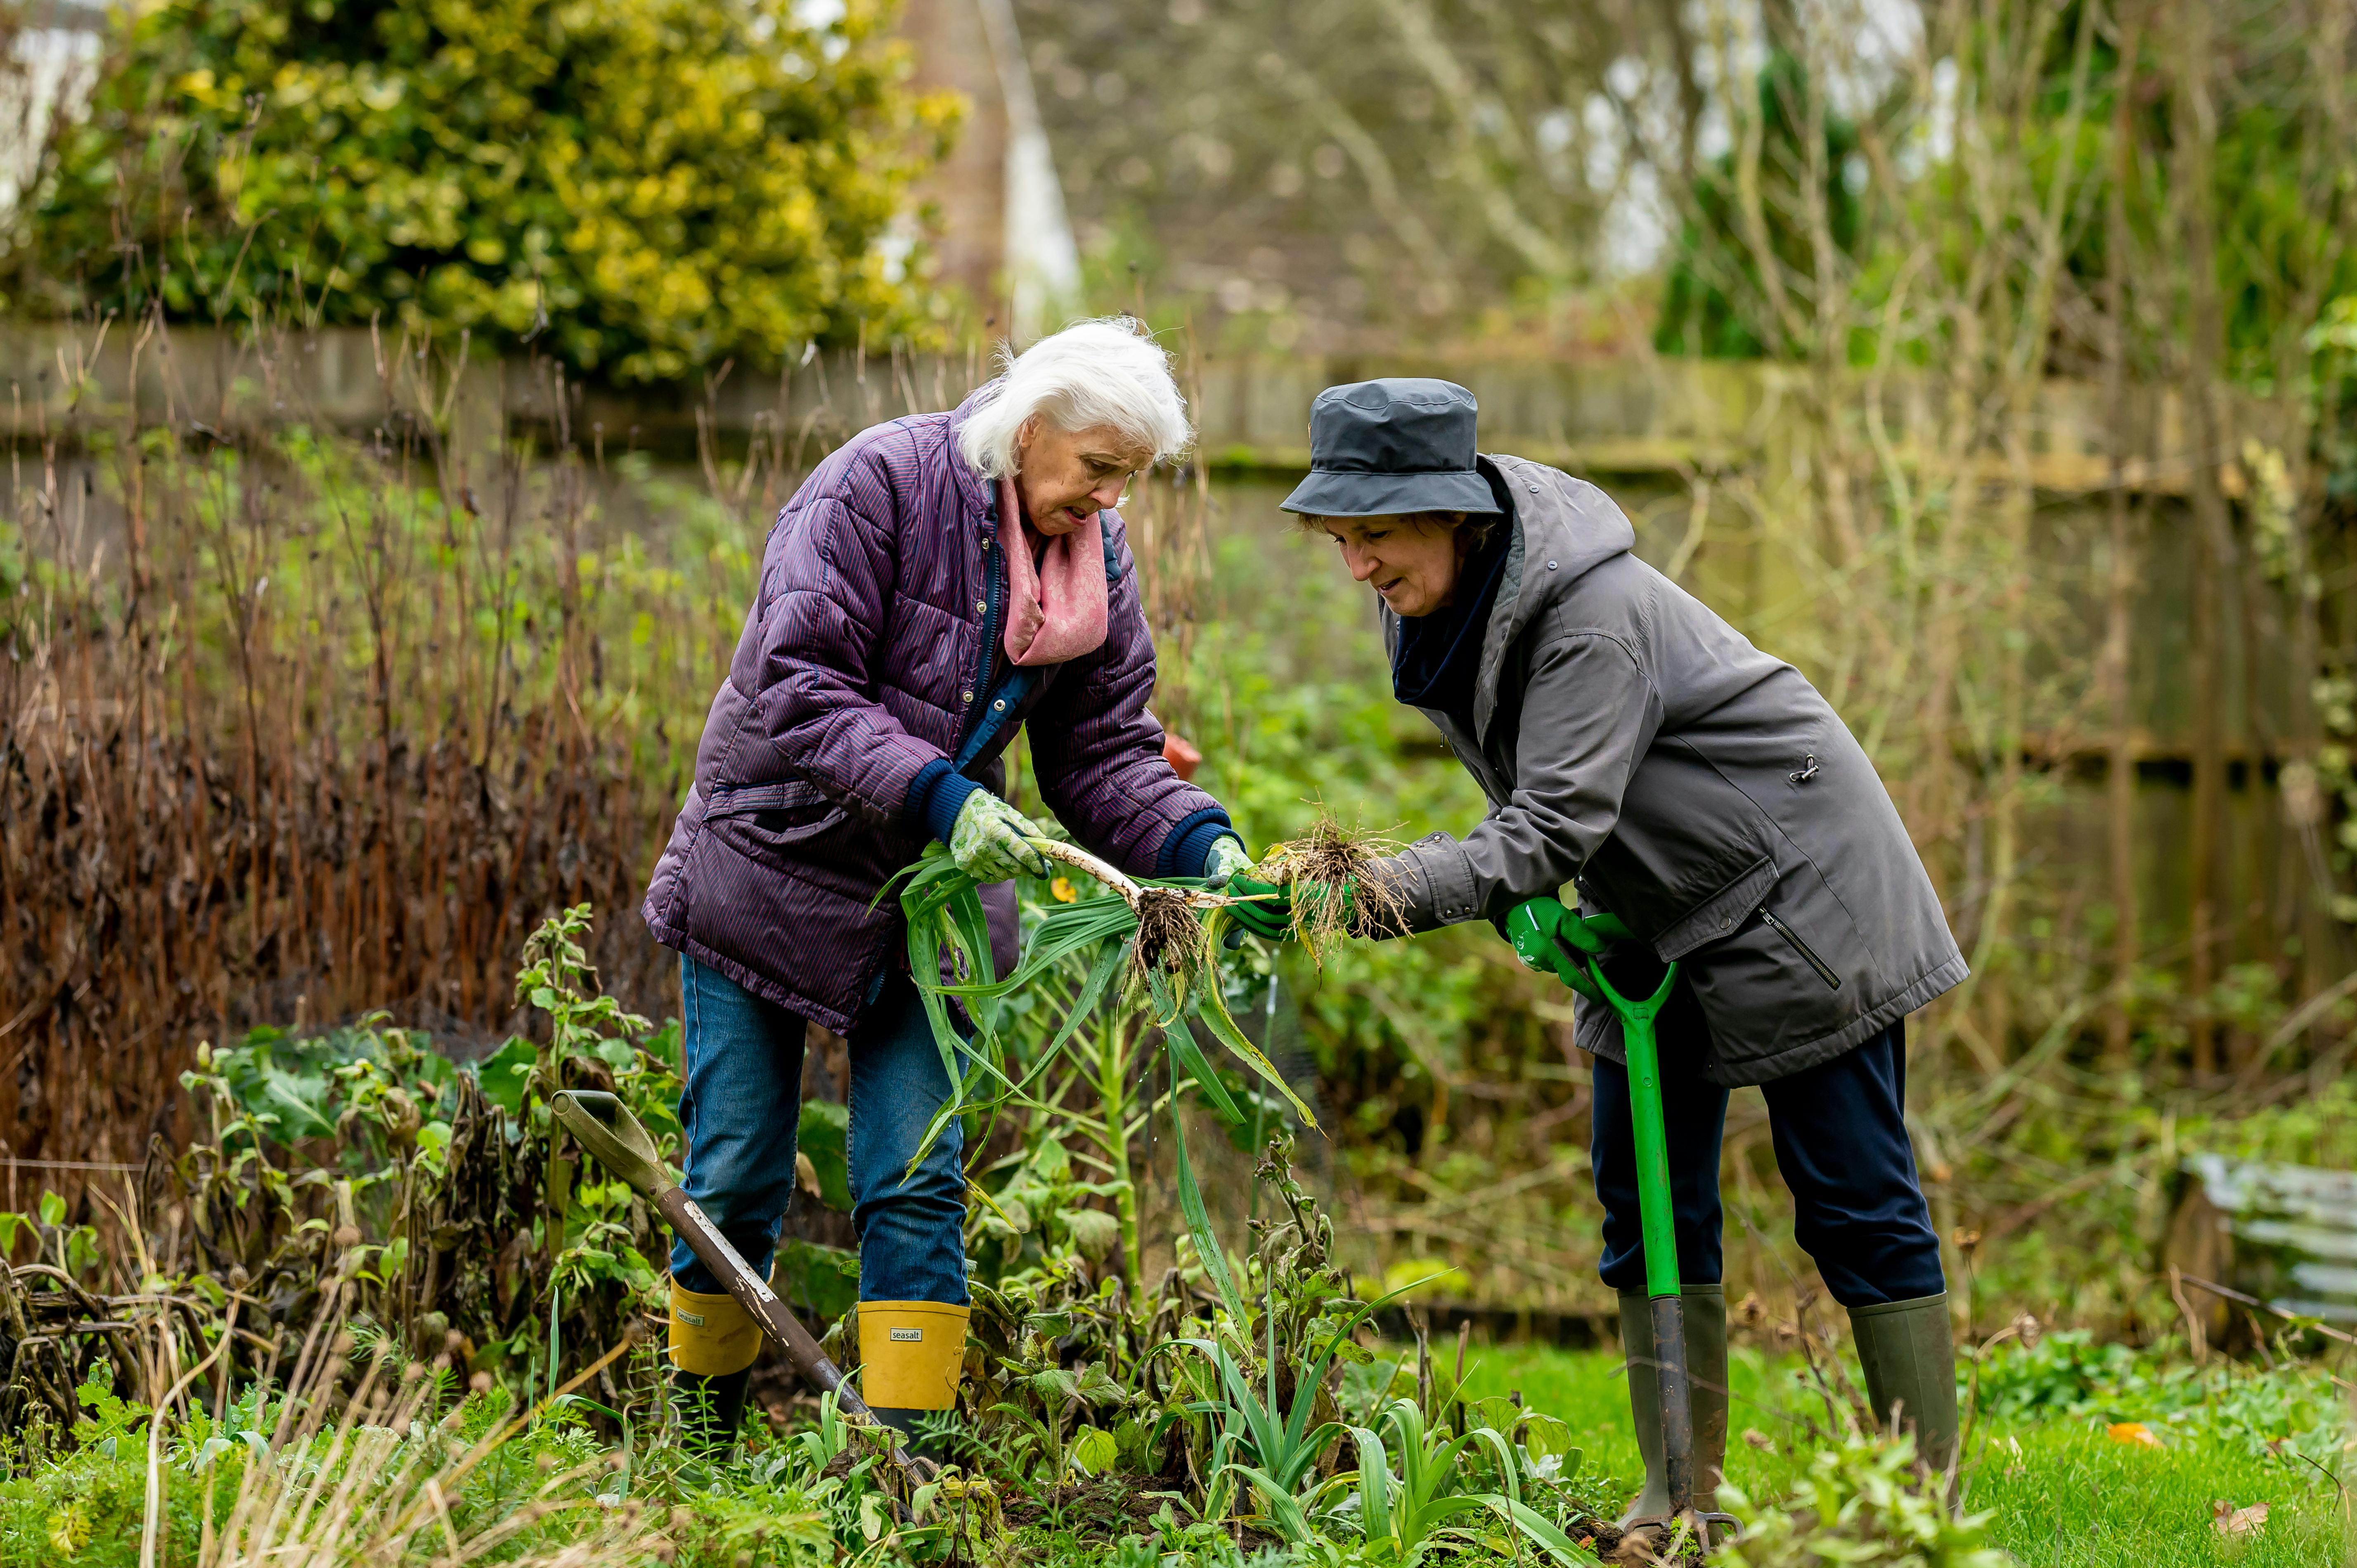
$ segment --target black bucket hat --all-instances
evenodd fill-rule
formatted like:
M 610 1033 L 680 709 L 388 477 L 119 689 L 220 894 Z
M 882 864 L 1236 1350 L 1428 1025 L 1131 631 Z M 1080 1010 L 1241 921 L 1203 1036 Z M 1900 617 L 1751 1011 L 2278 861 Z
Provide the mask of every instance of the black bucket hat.
M 1311 472 L 1282 504 L 1285 510 L 1316 516 L 1361 517 L 1439 510 L 1492 514 L 1499 510 L 1488 480 L 1475 467 L 1477 401 L 1466 388 L 1446 381 L 1419 378 L 1385 378 L 1329 388 L 1315 398 L 1310 413 Z

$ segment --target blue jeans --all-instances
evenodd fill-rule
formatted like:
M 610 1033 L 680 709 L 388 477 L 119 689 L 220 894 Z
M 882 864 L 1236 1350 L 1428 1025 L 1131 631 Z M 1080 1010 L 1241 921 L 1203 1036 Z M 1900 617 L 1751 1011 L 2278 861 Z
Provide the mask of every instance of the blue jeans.
M 1897 1023 L 1841 1057 L 1762 1085 L 1777 1165 L 1795 1200 L 1795 1240 L 1812 1257 L 1835 1302 L 1852 1307 L 1936 1295 L 1945 1288 L 1936 1234 L 1931 1227 L 1903 1119 L 1905 1054 L 1903 1023 Z M 1721 1282 L 1720 1144 L 1729 1090 L 1705 1080 L 1699 1068 L 1708 1041 L 1697 1008 L 1674 1002 L 1663 1012 L 1659 1041 L 1673 1208 L 1682 1283 Z M 1596 1059 L 1592 1156 L 1598 1196 L 1605 1209 L 1602 1281 L 1618 1291 L 1641 1291 L 1646 1284 L 1627 1069 L 1602 1058 Z
M 948 1079 L 918 992 L 906 975 L 888 975 L 872 993 L 850 1036 L 849 1179 L 860 1247 L 860 1299 L 966 1304 L 962 1128 L 952 1122 L 915 1173 L 907 1168 L 932 1117 L 948 1096 Z M 806 1025 L 802 1017 L 748 991 L 718 972 L 682 957 L 683 1082 L 678 1112 L 687 1138 L 685 1190 L 758 1273 L 767 1272 L 795 1185 L 795 1159 Z M 725 1288 L 684 1244 L 675 1240 L 671 1256 L 672 1275 L 687 1291 L 716 1294 Z

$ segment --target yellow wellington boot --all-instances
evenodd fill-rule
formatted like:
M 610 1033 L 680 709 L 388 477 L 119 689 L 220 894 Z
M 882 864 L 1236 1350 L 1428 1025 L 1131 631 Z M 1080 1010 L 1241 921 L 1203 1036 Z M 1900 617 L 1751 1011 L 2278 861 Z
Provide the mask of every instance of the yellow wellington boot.
M 953 1409 L 962 1371 L 970 1307 L 925 1301 L 883 1302 L 863 1301 L 858 1305 L 861 1395 L 879 1421 L 908 1435 L 920 1416 Z M 915 1451 L 924 1457 L 940 1458 L 939 1455 L 923 1451 L 933 1444 L 920 1444 Z
M 761 1331 L 749 1314 L 731 1294 L 688 1292 L 674 1281 L 671 1285 L 669 1344 L 673 1391 L 679 1397 L 683 1437 L 688 1447 L 706 1454 L 726 1448 L 735 1442 L 744 1406 L 750 1370 L 760 1346 Z

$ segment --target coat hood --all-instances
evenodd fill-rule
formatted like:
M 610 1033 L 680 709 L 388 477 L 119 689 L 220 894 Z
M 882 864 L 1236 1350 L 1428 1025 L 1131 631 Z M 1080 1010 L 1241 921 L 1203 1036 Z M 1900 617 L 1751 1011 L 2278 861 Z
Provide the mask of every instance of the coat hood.
M 1516 456 L 1482 455 L 1476 458 L 1478 468 L 1510 498 L 1513 534 L 1482 645 L 1475 688 L 1475 740 L 1478 746 L 1496 711 L 1500 674 L 1506 651 L 1545 604 L 1595 567 L 1634 548 L 1634 529 L 1621 510 L 1598 487 L 1552 467 Z M 1398 647 L 1399 617 L 1386 607 L 1380 610 L 1387 653 Z
M 1634 528 L 1618 505 L 1597 486 L 1546 466 L 1515 456 L 1482 456 L 1478 462 L 1493 472 L 1512 498 L 1514 535 L 1486 635 L 1475 690 L 1475 740 L 1479 744 L 1497 708 L 1500 672 L 1506 651 L 1544 605 L 1598 565 L 1634 548 Z

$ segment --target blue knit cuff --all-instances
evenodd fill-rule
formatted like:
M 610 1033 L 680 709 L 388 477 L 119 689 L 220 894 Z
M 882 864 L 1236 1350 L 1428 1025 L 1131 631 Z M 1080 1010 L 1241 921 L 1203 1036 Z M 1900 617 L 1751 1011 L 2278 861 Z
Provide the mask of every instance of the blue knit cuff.
M 983 787 L 979 783 L 958 773 L 951 761 L 944 757 L 927 764 L 913 779 L 907 798 L 906 815 L 943 844 L 950 843 L 957 818 L 970 795 Z
M 1199 811 L 1181 820 L 1167 836 L 1157 861 L 1157 876 L 1200 877 L 1204 875 L 1212 844 L 1222 836 L 1241 838 L 1235 832 L 1224 809 L 1215 805 Z

